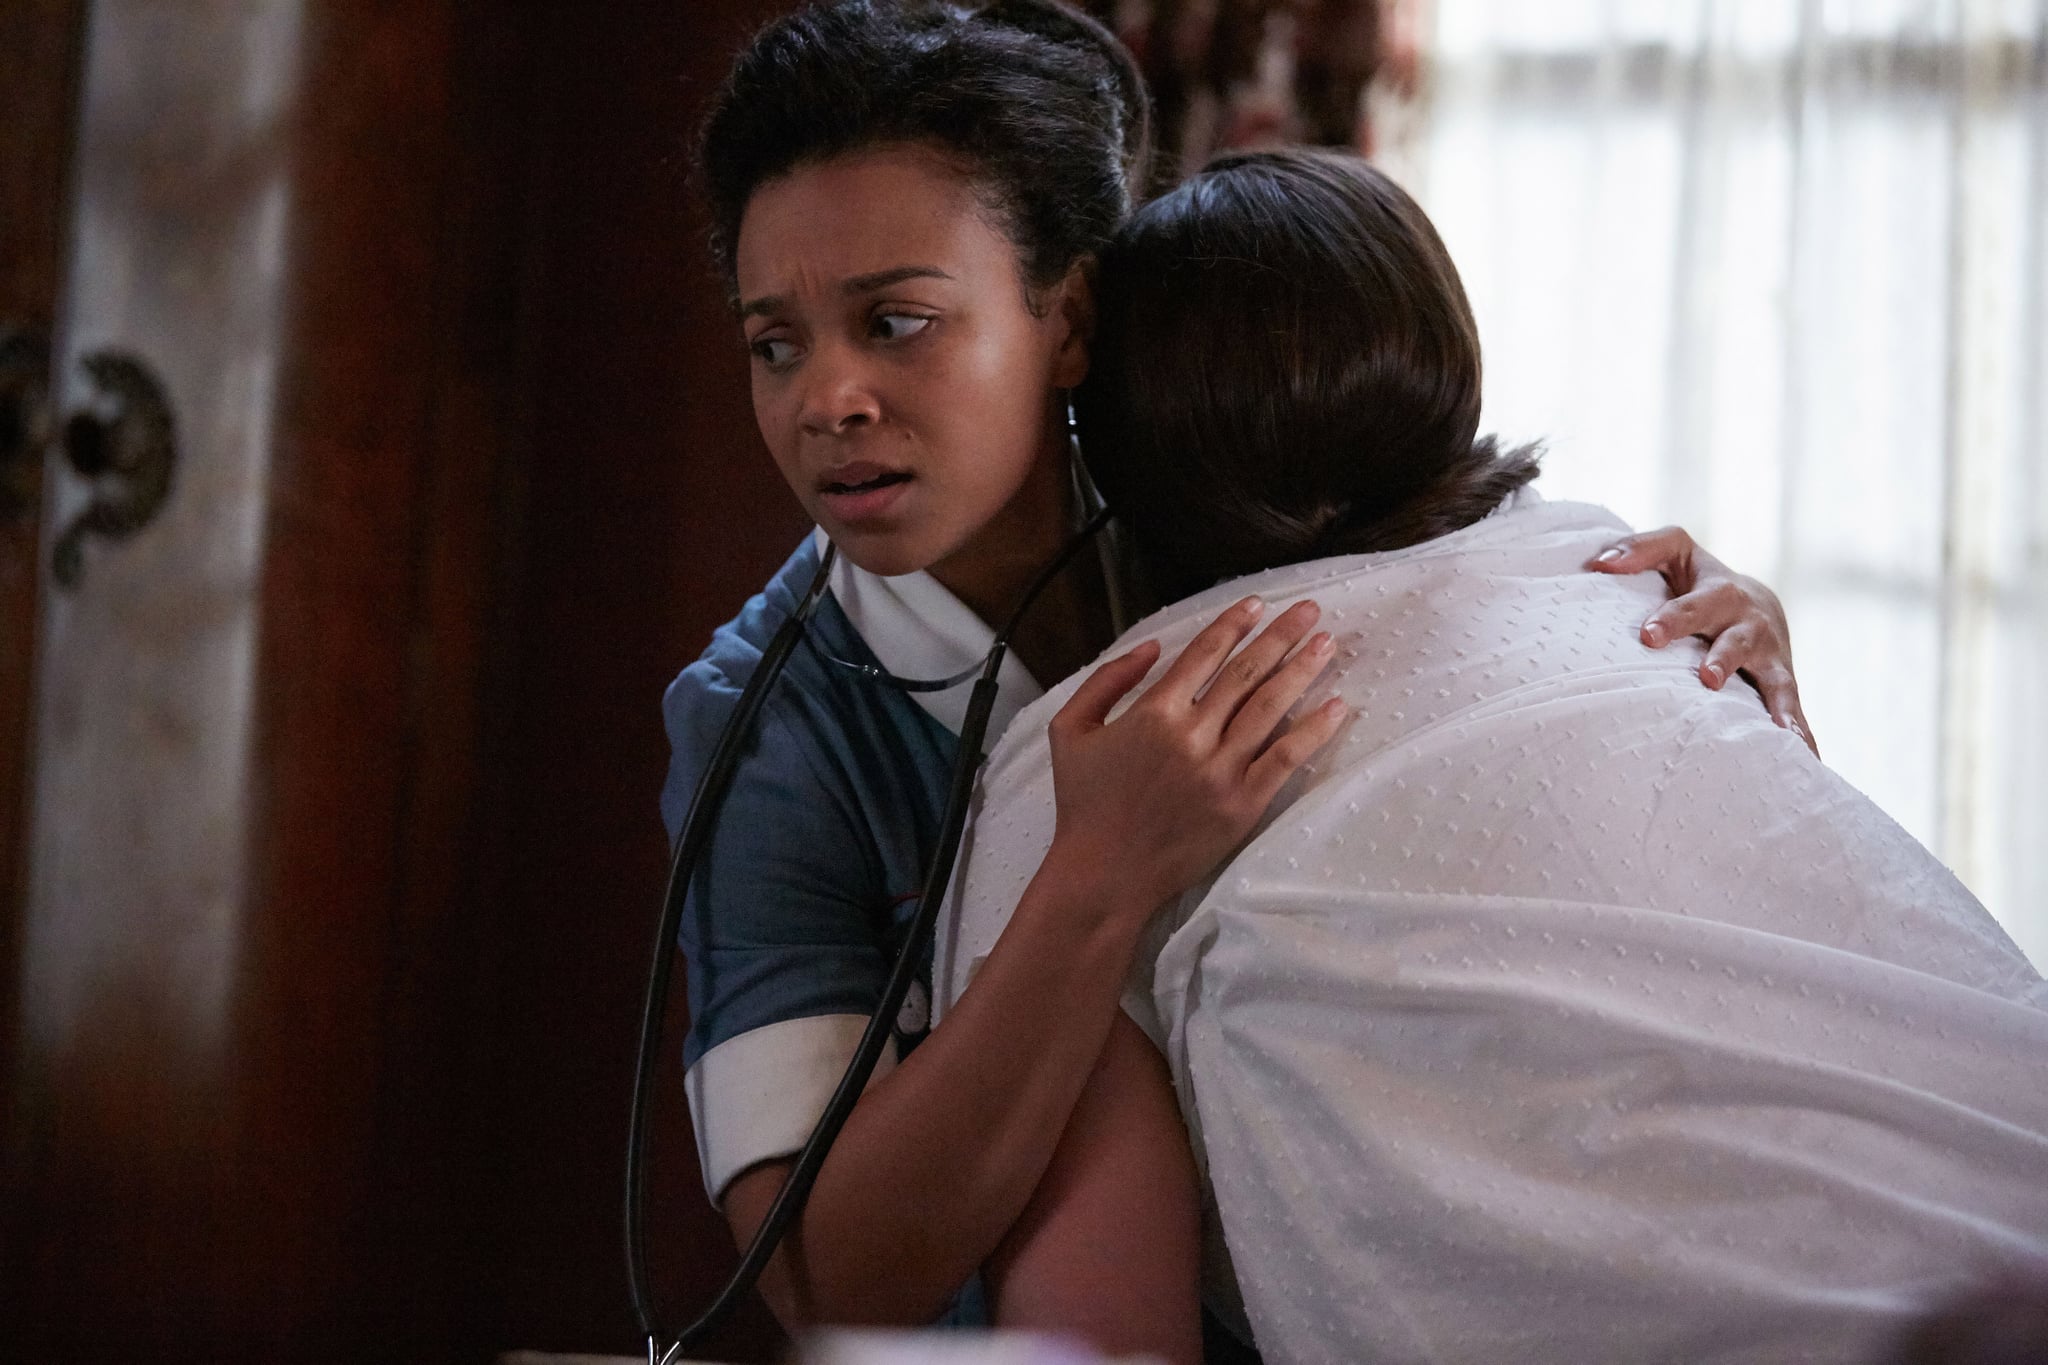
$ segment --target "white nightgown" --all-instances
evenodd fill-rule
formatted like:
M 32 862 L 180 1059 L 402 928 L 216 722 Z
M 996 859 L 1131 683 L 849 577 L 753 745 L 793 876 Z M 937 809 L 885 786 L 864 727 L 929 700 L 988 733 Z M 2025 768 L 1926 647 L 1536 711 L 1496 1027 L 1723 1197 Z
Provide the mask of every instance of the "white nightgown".
M 1142 621 L 1114 649 L 1157 637 L 1168 659 L 1226 604 L 1255 591 L 1277 612 L 1305 596 L 1320 603 L 1339 652 L 1308 705 L 1336 691 L 1358 711 L 1229 864 L 1159 917 L 1125 1005 L 1167 1056 L 1259 1347 L 1270 1365 L 1331 1361 L 1867 1361 L 1925 1306 L 1999 1269 L 2048 1270 L 2048 986 L 1978 903 L 1929 853 L 1771 721 L 1743 683 L 1714 694 L 1698 684 L 1699 645 L 1643 648 L 1636 627 L 1666 595 L 1660 579 L 1590 574 L 1583 563 L 1626 528 L 1602 509 L 1522 497 L 1485 521 L 1417 548 L 1296 565 L 1222 585 Z M 1055 809 L 1044 724 L 1079 683 L 1075 678 L 1025 711 L 993 754 L 934 969 L 942 1007 L 965 987 L 1049 845 Z

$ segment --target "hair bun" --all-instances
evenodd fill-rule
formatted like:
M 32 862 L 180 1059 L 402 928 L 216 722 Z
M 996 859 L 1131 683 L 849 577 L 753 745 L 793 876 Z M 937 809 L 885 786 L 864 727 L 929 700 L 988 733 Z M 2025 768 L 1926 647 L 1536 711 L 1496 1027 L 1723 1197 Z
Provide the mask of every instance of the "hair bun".
M 1134 203 L 1148 186 L 1153 156 L 1152 114 L 1148 87 L 1134 57 L 1114 32 L 1096 18 L 1061 0 L 990 0 L 973 11 L 977 19 L 1026 32 L 1064 46 L 1087 48 L 1101 57 L 1115 78 L 1117 99 L 1123 113 L 1119 130 L 1127 186 Z

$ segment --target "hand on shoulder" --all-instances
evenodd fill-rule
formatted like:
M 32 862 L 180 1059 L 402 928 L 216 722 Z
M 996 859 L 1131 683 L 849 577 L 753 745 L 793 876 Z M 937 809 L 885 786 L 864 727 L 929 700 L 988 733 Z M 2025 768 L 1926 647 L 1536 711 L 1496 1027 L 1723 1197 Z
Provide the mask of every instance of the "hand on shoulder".
M 1326 632 L 1308 638 L 1320 614 L 1313 602 L 1296 603 L 1239 650 L 1264 611 L 1261 600 L 1247 597 L 1226 611 L 1192 640 L 1159 678 L 1112 722 L 1110 713 L 1145 677 L 1159 657 L 1158 642 L 1149 642 L 1096 668 L 1048 726 L 1058 816 L 1048 864 L 1100 881 L 1122 903 L 1142 903 L 1144 914 L 1199 880 L 1247 836 L 1290 775 L 1335 734 L 1348 710 L 1335 698 L 1283 726 L 1289 712 L 1323 671 L 1333 650 Z

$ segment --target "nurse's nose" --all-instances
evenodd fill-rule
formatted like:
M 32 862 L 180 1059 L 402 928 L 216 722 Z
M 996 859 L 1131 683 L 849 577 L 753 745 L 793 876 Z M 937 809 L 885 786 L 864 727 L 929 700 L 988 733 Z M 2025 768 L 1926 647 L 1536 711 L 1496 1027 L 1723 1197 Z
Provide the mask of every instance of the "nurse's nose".
M 805 385 L 800 421 L 807 432 L 816 435 L 840 435 L 880 420 L 880 401 L 862 357 L 850 347 L 826 346 L 815 351 L 803 368 Z

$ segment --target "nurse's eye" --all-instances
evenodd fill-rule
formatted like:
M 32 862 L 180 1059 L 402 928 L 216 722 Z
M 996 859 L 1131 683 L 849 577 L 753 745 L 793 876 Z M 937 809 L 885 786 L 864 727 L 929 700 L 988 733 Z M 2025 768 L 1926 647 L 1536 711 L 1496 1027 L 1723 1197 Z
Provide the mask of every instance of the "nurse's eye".
M 771 369 L 783 369 L 795 359 L 797 348 L 795 343 L 784 337 L 763 337 L 749 343 L 749 351 Z
M 904 312 L 889 311 L 875 314 L 870 325 L 870 335 L 885 341 L 898 341 L 906 339 L 922 331 L 935 320 L 931 316 Z

